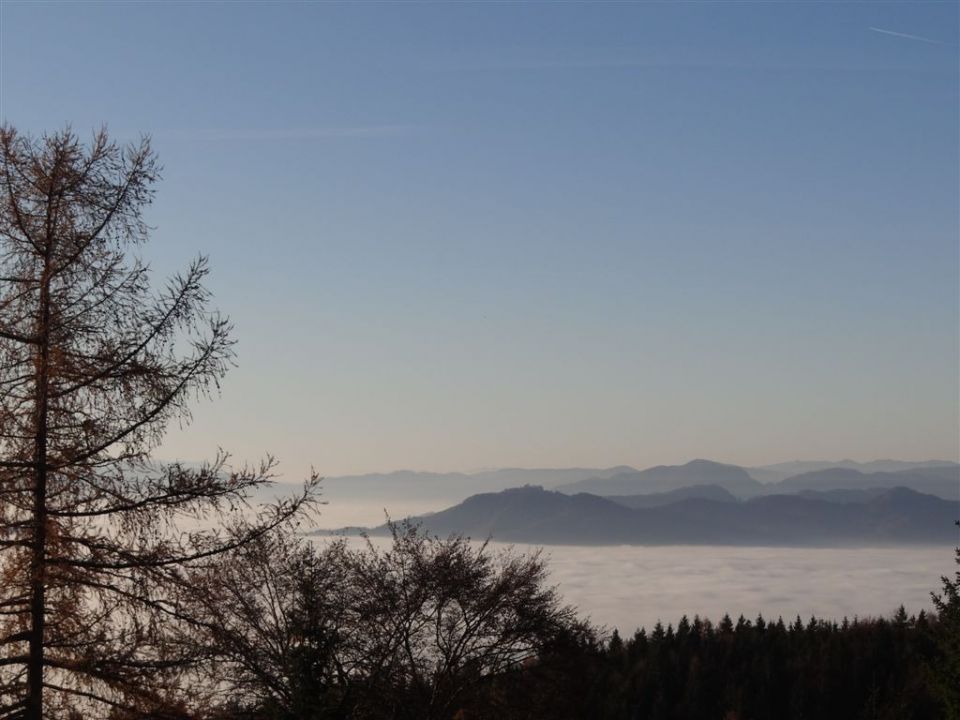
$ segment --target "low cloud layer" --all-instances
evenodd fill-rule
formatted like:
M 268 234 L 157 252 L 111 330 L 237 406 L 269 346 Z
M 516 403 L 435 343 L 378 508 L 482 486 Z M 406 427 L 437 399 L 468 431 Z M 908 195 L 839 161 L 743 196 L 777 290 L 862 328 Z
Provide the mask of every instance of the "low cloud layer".
M 931 607 L 930 591 L 940 589 L 940 576 L 954 573 L 953 549 L 940 547 L 862 549 L 835 549 L 671 546 L 667 547 L 584 547 L 550 546 L 544 548 L 550 560 L 551 576 L 567 600 L 596 623 L 631 634 L 639 625 L 651 628 L 659 620 L 676 624 L 682 615 L 708 617 L 717 622 L 726 611 L 735 619 L 740 613 L 752 620 L 761 612 L 766 619 L 791 621 L 799 614 L 805 622 L 812 616 L 837 619 L 892 614 L 901 603 L 912 614 Z M 525 551 L 532 547 L 517 545 L 516 550 Z M 378 537 L 377 544 L 388 542 Z

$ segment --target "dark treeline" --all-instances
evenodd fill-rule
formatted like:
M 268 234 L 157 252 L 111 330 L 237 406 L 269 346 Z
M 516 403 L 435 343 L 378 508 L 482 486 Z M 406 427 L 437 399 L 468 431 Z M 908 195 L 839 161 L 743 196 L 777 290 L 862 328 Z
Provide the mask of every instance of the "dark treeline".
M 708 621 L 681 619 L 676 628 L 657 625 L 650 634 L 641 631 L 624 643 L 616 633 L 595 660 L 598 716 L 612 718 L 643 718 L 653 720 L 709 718 L 728 720 L 751 718 L 899 718 L 941 718 L 946 716 L 945 691 L 934 669 L 940 661 L 937 637 L 942 627 L 923 613 L 908 618 L 902 608 L 893 618 L 835 622 L 817 619 L 767 622 L 761 616 L 753 620 L 724 618 L 715 626 Z

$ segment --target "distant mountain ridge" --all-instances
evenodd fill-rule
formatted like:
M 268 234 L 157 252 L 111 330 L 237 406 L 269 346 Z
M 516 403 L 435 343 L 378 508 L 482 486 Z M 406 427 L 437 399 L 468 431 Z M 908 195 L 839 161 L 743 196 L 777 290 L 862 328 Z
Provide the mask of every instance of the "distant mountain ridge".
M 571 495 L 532 486 L 473 496 L 447 510 L 411 519 L 429 532 L 441 535 L 462 534 L 479 539 L 488 538 L 508 542 L 592 545 L 621 544 L 647 545 L 674 544 L 822 546 L 956 543 L 958 539 L 954 522 L 960 511 L 960 504 L 903 488 L 893 488 L 863 502 L 844 503 L 794 495 L 768 495 L 741 502 L 722 501 L 693 498 L 651 508 L 630 508 L 604 497 L 583 493 Z M 375 535 L 389 532 L 385 525 L 368 531 Z
M 824 500 L 832 502 L 846 503 L 853 502 L 867 502 L 889 491 L 887 488 L 864 488 L 862 489 L 807 490 L 802 490 L 797 493 L 798 496 L 808 498 Z
M 752 478 L 744 468 L 702 459 L 698 459 L 679 466 L 657 466 L 640 471 L 632 470 L 603 478 L 593 477 L 558 486 L 558 490 L 570 494 L 585 492 L 602 496 L 643 494 L 669 492 L 685 487 L 709 485 L 718 486 L 739 497 L 750 497 L 763 492 L 763 484 Z
M 602 469 L 590 468 L 532 468 L 506 468 L 467 473 L 439 473 L 403 470 L 390 472 L 325 478 L 323 482 L 324 491 L 335 496 L 344 490 L 355 497 L 390 497 L 399 494 L 406 498 L 420 498 L 447 497 L 459 494 L 463 497 L 480 492 L 492 492 L 529 484 L 535 484 L 551 487 L 592 477 L 605 477 L 635 470 L 626 465 Z
M 405 471 L 325 478 L 321 484 L 328 526 L 354 524 L 370 525 L 380 522 L 386 513 L 395 518 L 443 510 L 474 495 L 494 492 L 530 484 L 574 494 L 581 492 L 610 497 L 666 495 L 626 501 L 633 507 L 652 507 L 664 505 L 683 497 L 725 499 L 715 495 L 716 491 L 688 490 L 694 487 L 713 486 L 742 500 L 775 493 L 798 493 L 803 491 L 866 490 L 875 485 L 886 488 L 900 485 L 948 499 L 960 499 L 960 465 L 935 461 L 914 462 L 887 460 L 858 463 L 847 461 L 861 468 L 888 467 L 900 468 L 896 478 L 868 473 L 829 476 L 834 469 L 826 468 L 827 476 L 808 475 L 803 481 L 793 480 L 780 486 L 787 479 L 776 473 L 776 482 L 760 482 L 762 470 L 706 460 L 694 460 L 683 465 L 654 467 L 642 470 L 623 465 L 606 468 L 500 468 L 467 473 L 444 473 Z M 298 488 L 298 484 L 281 483 L 258 491 L 255 500 L 271 501 Z M 803 464 L 798 462 L 781 464 L 791 469 Z M 819 499 L 841 501 L 837 494 Z
M 461 499 L 475 493 L 490 492 L 531 484 L 570 493 L 587 492 L 603 495 L 627 495 L 666 492 L 697 485 L 717 485 L 740 497 L 748 497 L 770 491 L 765 485 L 774 485 L 795 476 L 839 468 L 855 470 L 862 474 L 904 472 L 941 475 L 945 472 L 960 472 L 960 464 L 943 461 L 920 461 L 880 460 L 860 463 L 852 460 L 830 461 L 794 461 L 759 467 L 744 467 L 697 458 L 683 465 L 661 465 L 641 470 L 623 465 L 604 468 L 503 468 L 467 473 L 456 472 L 442 473 L 404 470 L 348 476 L 326 477 L 323 482 L 324 491 L 335 496 L 344 491 L 355 497 L 373 496 L 378 497 L 401 495 L 406 498 L 453 497 Z
M 746 468 L 704 460 L 695 460 L 680 466 L 659 466 L 640 471 L 633 470 L 604 477 L 592 477 L 556 486 L 557 490 L 570 494 L 585 492 L 607 497 L 676 492 L 683 488 L 711 485 L 719 487 L 742 499 L 771 494 L 795 494 L 801 491 L 864 490 L 872 488 L 892 488 L 901 486 L 950 500 L 960 499 L 960 464 L 935 465 L 926 461 L 915 467 L 890 471 L 866 472 L 851 468 L 827 468 L 791 476 L 777 482 L 762 483 L 755 479 Z M 898 467 L 907 464 L 898 460 L 859 464 L 865 466 L 885 465 Z
M 930 466 L 893 472 L 880 472 L 864 473 L 854 469 L 842 468 L 832 468 L 795 475 L 768 487 L 774 492 L 797 493 L 804 490 L 862 490 L 877 488 L 907 487 L 917 492 L 953 500 L 960 499 L 960 466 Z
M 719 502 L 737 502 L 737 497 L 719 485 L 695 485 L 665 492 L 636 495 L 614 496 L 606 496 L 606 498 L 618 504 L 631 508 L 645 508 L 658 507 L 689 499 L 696 499 L 713 500 Z
M 835 461 L 816 460 L 812 461 L 792 461 L 754 467 L 746 468 L 749 473 L 756 479 L 762 482 L 778 482 L 795 475 L 836 468 L 841 468 L 857 470 L 864 473 L 881 472 L 897 472 L 921 468 L 932 467 L 959 466 L 956 462 L 940 460 L 908 461 L 888 459 L 860 462 L 849 459 Z

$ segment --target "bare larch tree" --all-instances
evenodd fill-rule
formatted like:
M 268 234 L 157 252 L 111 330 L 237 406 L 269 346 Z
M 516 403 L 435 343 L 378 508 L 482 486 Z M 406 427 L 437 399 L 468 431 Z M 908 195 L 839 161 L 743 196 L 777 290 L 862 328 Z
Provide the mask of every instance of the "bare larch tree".
M 208 264 L 201 257 L 157 292 L 151 291 L 149 269 L 136 253 L 149 234 L 142 212 L 152 199 L 160 167 L 147 139 L 127 147 L 116 144 L 102 131 L 85 144 L 70 130 L 35 138 L 5 127 L 0 128 L 0 718 L 86 718 L 157 713 L 182 693 L 177 678 L 197 658 L 195 650 L 173 640 L 169 629 L 190 621 L 180 602 L 190 567 L 261 536 L 288 521 L 313 500 L 316 477 L 308 480 L 301 495 L 254 510 L 245 505 L 252 490 L 271 480 L 272 460 L 254 469 L 229 470 L 224 453 L 200 468 L 158 464 L 150 459 L 170 422 L 189 420 L 189 401 L 214 391 L 233 358 L 229 320 L 208 309 L 209 295 L 203 284 Z

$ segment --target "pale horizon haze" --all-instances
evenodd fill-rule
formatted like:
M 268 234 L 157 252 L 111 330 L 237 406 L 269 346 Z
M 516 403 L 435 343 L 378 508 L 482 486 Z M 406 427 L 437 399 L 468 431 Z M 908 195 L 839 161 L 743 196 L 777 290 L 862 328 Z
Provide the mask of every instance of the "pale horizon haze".
M 220 445 L 242 462 L 273 453 L 287 481 L 303 477 L 311 465 L 327 476 L 395 470 L 467 471 L 483 467 L 643 467 L 704 458 L 750 466 L 797 459 L 960 459 L 960 74 L 957 3 L 457 3 L 26 3 L 0 1 L 0 119 L 32 135 L 71 126 L 85 138 L 104 123 L 118 140 L 150 134 L 165 170 L 147 219 L 156 228 L 143 252 L 156 270 L 156 285 L 199 253 L 210 255 L 214 304 L 236 323 L 237 366 L 225 379 L 220 397 L 196 403 L 192 425 L 170 433 L 158 457 L 208 459 Z

